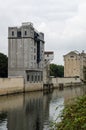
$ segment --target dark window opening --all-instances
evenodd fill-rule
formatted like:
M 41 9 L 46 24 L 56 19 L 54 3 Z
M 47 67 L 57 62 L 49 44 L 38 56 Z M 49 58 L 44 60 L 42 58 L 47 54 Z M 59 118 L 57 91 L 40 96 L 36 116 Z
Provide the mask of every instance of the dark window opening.
M 38 41 L 37 44 L 37 63 L 41 62 L 40 61 L 40 41 Z
M 32 82 L 33 80 L 33 74 L 32 76 Z
M 14 36 L 14 31 L 12 31 L 12 36 Z
M 25 31 L 25 35 L 27 35 L 27 31 Z
M 74 56 L 69 56 L 72 58 L 74 58 Z
M 38 74 L 38 81 L 40 81 L 40 76 Z
M 27 81 L 31 80 L 30 79 L 29 75 L 27 75 Z
M 36 56 L 34 56 L 34 61 L 36 58 Z
M 35 74 L 35 81 L 37 81 L 37 76 Z
M 21 31 L 18 31 L 17 33 L 17 37 L 21 37 Z

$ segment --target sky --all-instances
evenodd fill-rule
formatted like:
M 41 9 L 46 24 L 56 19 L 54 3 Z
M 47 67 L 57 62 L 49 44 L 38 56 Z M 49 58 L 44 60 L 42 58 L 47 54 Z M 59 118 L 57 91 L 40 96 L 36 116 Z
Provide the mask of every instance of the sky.
M 83 50 L 85 50 L 86 52 L 86 0 L 0 0 L 0 52 L 1 52 L 7 55 L 8 53 L 8 27 L 19 26 L 24 22 L 32 22 L 35 28 L 39 31 L 44 33 L 45 37 L 45 50 L 48 51 L 54 51 L 54 58 L 53 63 L 60 64 L 58 65 L 64 64 L 63 56 L 71 51 L 76 50 L 80 52 Z

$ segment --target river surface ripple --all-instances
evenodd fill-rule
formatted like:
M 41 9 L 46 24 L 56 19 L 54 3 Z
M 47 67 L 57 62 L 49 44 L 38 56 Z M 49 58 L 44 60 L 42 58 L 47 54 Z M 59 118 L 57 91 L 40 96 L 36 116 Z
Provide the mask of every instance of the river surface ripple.
M 59 119 L 60 121 L 59 116 L 64 107 L 64 104 L 68 103 L 70 100 L 78 96 L 86 94 L 86 86 L 79 86 L 81 87 L 77 87 L 65 88 L 64 90 L 60 90 L 56 89 L 50 92 L 34 92 L 23 94 L 18 94 L 11 96 L 1 96 L 0 99 L 0 130 L 50 130 L 50 125 L 51 121 L 52 121 L 56 120 L 58 123 Z

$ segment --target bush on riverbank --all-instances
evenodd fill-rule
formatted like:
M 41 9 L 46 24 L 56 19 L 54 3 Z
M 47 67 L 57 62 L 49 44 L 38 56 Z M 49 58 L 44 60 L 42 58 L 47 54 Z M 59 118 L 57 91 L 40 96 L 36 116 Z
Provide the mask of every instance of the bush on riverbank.
M 62 115 L 61 116 L 62 121 L 58 124 L 54 125 L 56 126 L 56 130 L 86 130 L 86 96 L 81 96 L 83 97 L 80 97 L 77 99 L 72 103 L 67 105 L 63 111 Z
M 8 57 L 2 53 L 0 53 L 0 77 L 6 78 L 8 75 Z

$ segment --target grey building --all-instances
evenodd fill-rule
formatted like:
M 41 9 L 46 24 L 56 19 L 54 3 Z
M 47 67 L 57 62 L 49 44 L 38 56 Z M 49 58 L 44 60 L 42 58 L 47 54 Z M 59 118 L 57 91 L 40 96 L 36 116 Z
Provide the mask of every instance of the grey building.
M 44 60 L 44 34 L 40 32 L 39 32 L 34 28 L 32 23 L 23 23 L 21 27 L 9 27 L 8 30 L 8 75 L 9 77 L 16 76 L 23 76 L 25 80 L 25 82 L 39 82 L 43 81 L 43 76 Z

